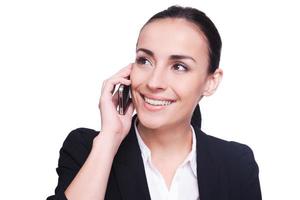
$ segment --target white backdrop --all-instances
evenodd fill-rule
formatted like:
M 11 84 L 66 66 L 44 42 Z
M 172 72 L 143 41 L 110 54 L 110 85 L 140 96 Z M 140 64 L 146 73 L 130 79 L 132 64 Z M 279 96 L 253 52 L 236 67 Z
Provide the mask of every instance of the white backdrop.
M 297 133 L 300 134 L 299 122 L 299 72 L 300 18 L 299 7 L 295 1 L 269 1 L 265 0 L 237 1 L 200 0 L 196 1 L 106 1 L 53 0 L 49 1 L 41 0 L 1 0 L 0 5 L 0 145 L 0 169 L 1 199 L 45 199 L 47 195 L 53 194 L 57 181 L 56 169 L 59 150 L 67 134 L 73 129 L 80 127 L 87 127 L 100 130 L 100 114 L 97 106 L 102 82 L 121 68 L 134 60 L 135 45 L 139 30 L 149 17 L 173 4 L 195 7 L 205 12 L 214 22 L 218 28 L 223 41 L 223 50 L 221 60 L 221 67 L 224 71 L 224 79 L 216 94 L 203 100 L 201 104 L 203 119 L 203 130 L 211 135 L 248 144 L 253 150 L 260 169 L 260 176 L 263 199 L 269 200 L 290 199 L 300 199 L 298 190 L 300 177 L 299 149 Z

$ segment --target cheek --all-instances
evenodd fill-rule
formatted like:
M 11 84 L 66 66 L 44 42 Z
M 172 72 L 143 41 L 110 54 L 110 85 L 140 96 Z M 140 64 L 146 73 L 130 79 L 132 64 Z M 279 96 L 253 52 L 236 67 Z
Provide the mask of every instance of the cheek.
M 139 76 L 134 66 L 133 68 L 130 75 L 131 85 L 131 92 L 133 104 L 136 106 L 137 102 L 137 97 L 138 97 L 136 93 L 137 89 L 140 84 Z
M 183 80 L 177 81 L 176 88 L 178 89 L 176 89 L 180 95 L 184 97 L 199 96 L 199 95 L 203 90 L 205 81 L 200 78 L 198 77 L 200 76 L 190 76 L 190 77 Z
M 132 89 L 134 89 L 140 85 L 142 81 L 142 75 L 136 67 L 133 67 L 133 68 L 130 75 L 131 85 Z
M 141 68 L 137 66 L 134 66 L 132 69 L 130 76 L 132 87 L 132 88 L 136 88 L 140 86 L 140 85 L 146 83 L 144 82 L 148 82 L 147 81 L 151 75 L 151 71 L 144 69 Z

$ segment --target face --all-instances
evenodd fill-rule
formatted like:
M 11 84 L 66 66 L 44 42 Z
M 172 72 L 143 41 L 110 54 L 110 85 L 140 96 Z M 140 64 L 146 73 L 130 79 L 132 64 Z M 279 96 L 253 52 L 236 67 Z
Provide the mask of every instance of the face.
M 194 24 L 183 19 L 160 19 L 147 24 L 141 31 L 138 39 L 136 51 L 136 59 L 130 76 L 133 102 L 137 112 L 139 120 L 144 126 L 153 129 L 170 127 L 184 123 L 189 124 L 195 107 L 203 96 L 210 95 L 213 90 L 214 75 L 208 73 L 208 64 L 209 58 L 207 42 L 204 35 Z

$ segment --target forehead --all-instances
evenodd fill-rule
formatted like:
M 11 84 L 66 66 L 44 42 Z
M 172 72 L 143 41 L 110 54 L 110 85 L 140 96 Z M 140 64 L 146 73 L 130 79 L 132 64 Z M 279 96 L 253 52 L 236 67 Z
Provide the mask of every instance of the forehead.
M 141 30 L 138 41 L 137 46 L 139 48 L 147 48 L 151 50 L 155 53 L 164 54 L 187 54 L 196 58 L 203 57 L 207 57 L 208 51 L 207 41 L 204 35 L 198 27 L 194 24 L 184 19 L 174 18 L 168 18 L 166 19 L 162 19 L 156 20 L 148 24 Z

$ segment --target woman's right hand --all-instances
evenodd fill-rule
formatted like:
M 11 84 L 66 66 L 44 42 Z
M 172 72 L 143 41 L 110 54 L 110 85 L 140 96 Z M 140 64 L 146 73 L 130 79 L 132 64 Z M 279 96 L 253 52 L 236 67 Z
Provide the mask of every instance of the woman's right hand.
M 103 82 L 99 104 L 101 116 L 101 132 L 93 139 L 93 146 L 90 153 L 82 167 L 64 193 L 68 199 L 104 199 L 105 197 L 107 185 L 114 157 L 122 141 L 128 133 L 131 125 L 132 115 L 134 108 L 131 102 L 125 115 L 120 115 L 116 109 L 118 102 L 118 97 L 116 92 L 113 96 L 115 85 L 120 84 L 130 85 L 130 80 L 126 79 L 130 74 L 132 65 L 130 64 L 108 79 Z
M 126 78 L 130 75 L 133 64 L 129 64 L 129 65 L 123 68 L 118 72 L 103 82 L 101 91 L 101 95 L 99 103 L 99 107 L 101 116 L 101 132 L 99 135 L 110 140 L 109 142 L 115 142 L 115 144 L 119 145 L 128 133 L 131 126 L 132 114 L 134 110 L 134 107 L 131 101 L 125 115 L 119 114 L 117 110 L 118 100 L 118 96 L 117 92 L 113 93 L 116 85 L 119 84 L 130 85 L 131 81 Z

